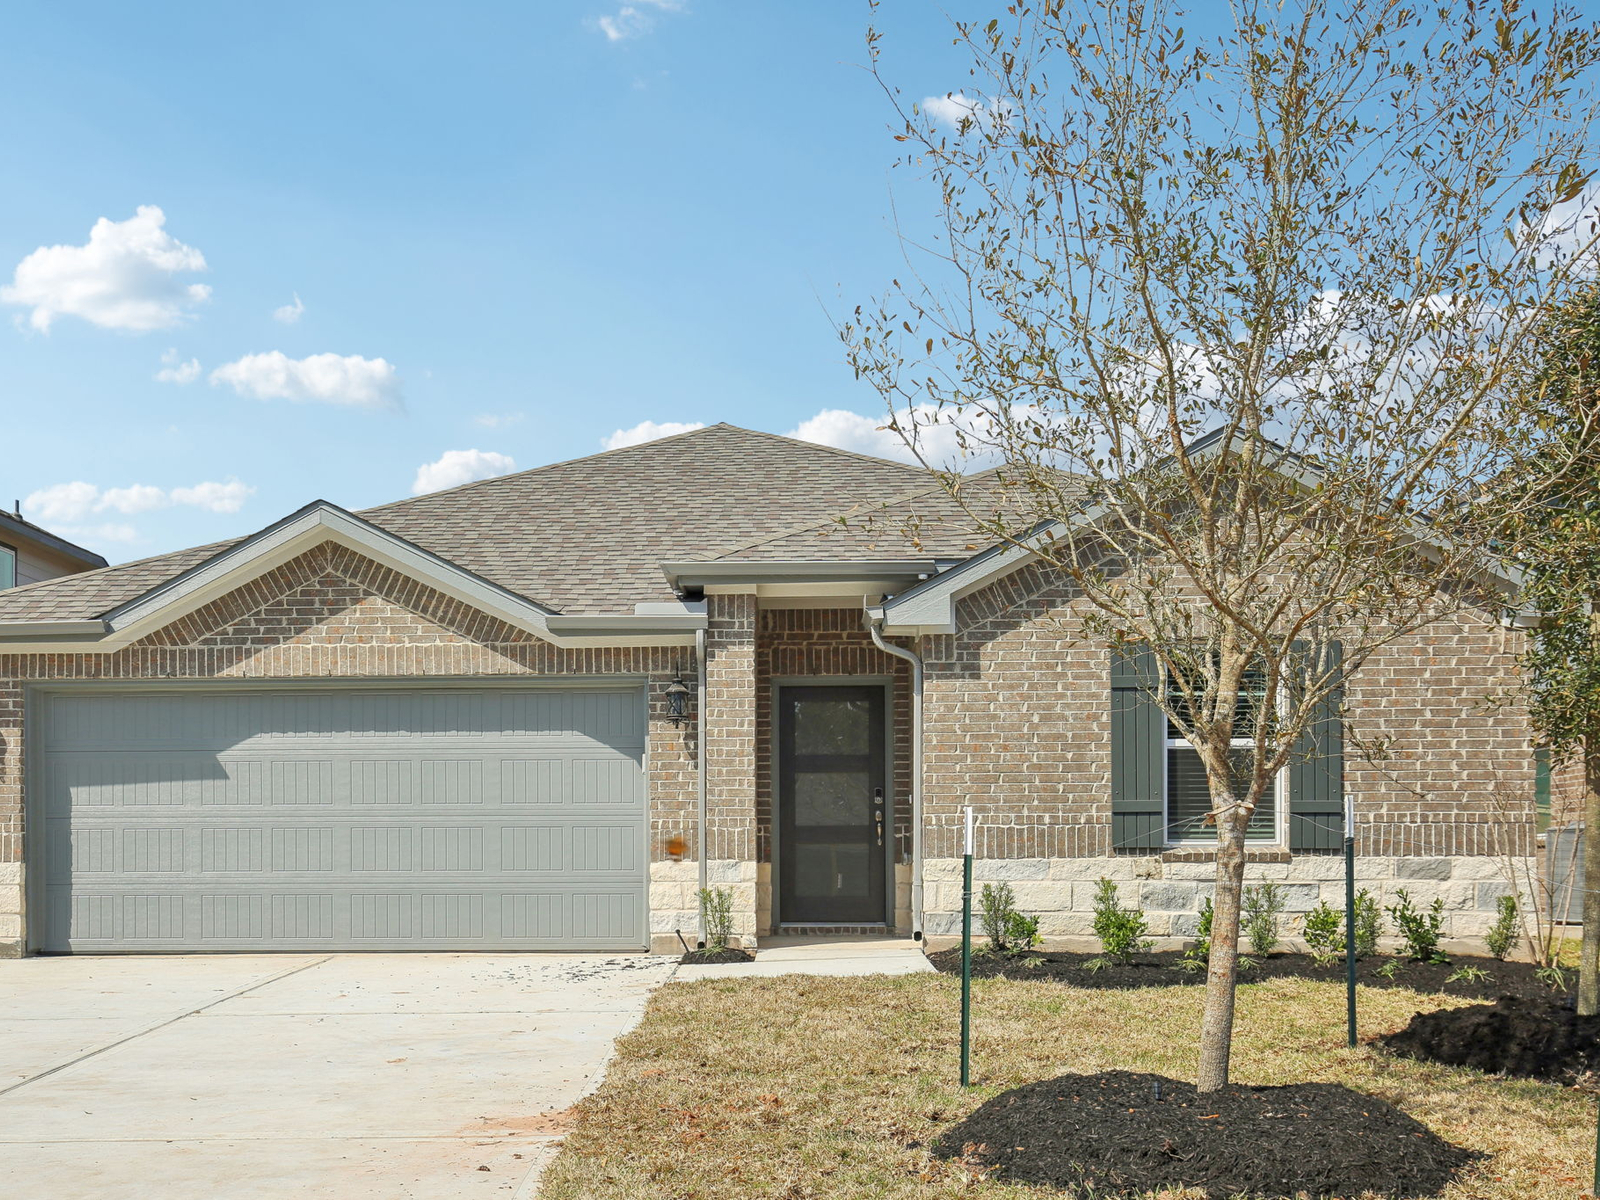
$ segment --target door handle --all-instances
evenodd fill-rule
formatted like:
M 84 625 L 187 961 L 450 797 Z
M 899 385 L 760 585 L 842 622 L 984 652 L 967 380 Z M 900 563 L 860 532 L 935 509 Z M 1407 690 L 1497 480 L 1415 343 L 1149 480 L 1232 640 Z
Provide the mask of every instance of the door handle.
M 874 818 L 876 825 L 877 846 L 881 848 L 884 844 L 883 809 L 883 788 L 874 788 L 874 801 L 875 809 Z

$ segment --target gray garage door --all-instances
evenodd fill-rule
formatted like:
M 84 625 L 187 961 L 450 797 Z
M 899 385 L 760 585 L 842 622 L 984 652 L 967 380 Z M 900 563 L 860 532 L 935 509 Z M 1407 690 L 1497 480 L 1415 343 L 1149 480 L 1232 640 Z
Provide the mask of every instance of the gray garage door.
M 39 700 L 30 806 L 43 921 L 39 949 L 85 951 L 380 949 L 636 949 L 645 945 L 644 706 L 640 690 L 511 688 L 353 689 L 52 692 Z

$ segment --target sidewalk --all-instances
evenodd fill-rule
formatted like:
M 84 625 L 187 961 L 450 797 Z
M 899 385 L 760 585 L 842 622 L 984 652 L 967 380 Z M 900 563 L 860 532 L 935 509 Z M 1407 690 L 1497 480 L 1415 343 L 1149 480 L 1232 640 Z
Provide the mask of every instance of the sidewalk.
M 878 936 L 775 936 L 760 941 L 755 962 L 679 966 L 673 978 L 677 981 L 791 975 L 845 976 L 882 974 L 899 975 L 934 971 L 917 942 L 910 939 Z

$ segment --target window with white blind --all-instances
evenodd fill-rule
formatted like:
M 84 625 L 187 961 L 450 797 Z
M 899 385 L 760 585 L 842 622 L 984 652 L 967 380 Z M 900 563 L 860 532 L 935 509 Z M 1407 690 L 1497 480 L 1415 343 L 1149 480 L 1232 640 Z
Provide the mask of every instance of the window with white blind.
M 17 554 L 15 550 L 7 546 L 0 545 L 0 589 L 10 588 L 16 585 Z
M 1198 752 L 1183 738 L 1171 720 L 1166 721 L 1165 772 L 1166 840 L 1170 843 L 1215 842 L 1216 824 L 1207 819 L 1212 807 L 1207 774 Z M 1265 702 L 1264 688 L 1259 677 L 1248 675 L 1242 684 L 1235 716 L 1231 757 L 1235 767 L 1238 793 L 1247 788 L 1252 766 L 1255 728 Z M 1282 779 L 1275 776 L 1259 801 L 1246 832 L 1247 841 L 1272 843 L 1280 840 L 1278 816 Z M 1187 707 L 1180 688 L 1174 684 L 1168 690 L 1169 704 L 1180 713 Z

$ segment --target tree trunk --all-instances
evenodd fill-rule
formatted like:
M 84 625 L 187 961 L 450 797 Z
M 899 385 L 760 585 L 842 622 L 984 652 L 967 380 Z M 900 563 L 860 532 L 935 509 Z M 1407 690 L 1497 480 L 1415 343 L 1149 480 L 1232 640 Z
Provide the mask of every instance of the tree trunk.
M 1226 815 L 1219 817 L 1212 927 L 1205 999 L 1201 1030 L 1197 1089 L 1202 1093 L 1219 1090 L 1228 1084 L 1236 983 L 1241 901 L 1246 856 L 1245 837 L 1248 815 L 1232 805 L 1231 795 L 1224 804 L 1214 799 L 1213 809 Z
M 1578 985 L 1577 1011 L 1579 1015 L 1590 1016 L 1600 1014 L 1600 733 L 1592 732 L 1582 741 L 1585 778 L 1583 860 L 1585 889 L 1582 899 L 1582 933 Z

